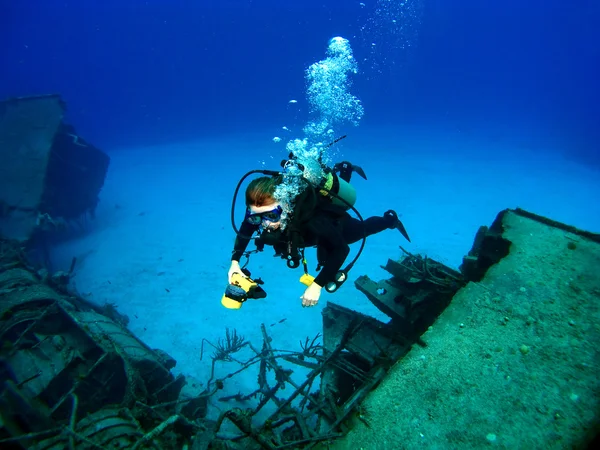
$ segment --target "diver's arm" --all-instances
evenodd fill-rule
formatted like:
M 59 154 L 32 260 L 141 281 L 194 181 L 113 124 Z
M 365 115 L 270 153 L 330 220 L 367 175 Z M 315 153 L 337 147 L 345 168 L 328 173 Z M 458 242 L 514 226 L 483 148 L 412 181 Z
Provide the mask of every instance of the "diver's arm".
M 334 281 L 337 273 L 341 268 L 349 253 L 350 249 L 348 245 L 339 231 L 329 219 L 325 218 L 312 219 L 309 225 L 309 229 L 318 237 L 318 245 L 323 247 L 326 251 L 326 259 L 321 270 L 314 280 L 317 285 L 323 287 L 328 283 Z
M 250 239 L 254 232 L 258 230 L 258 225 L 252 225 L 245 220 L 240 227 L 239 233 L 236 237 L 231 259 L 233 261 L 239 262 L 245 251 L 251 239 Z
M 236 237 L 234 248 L 232 252 L 231 263 L 228 273 L 228 281 L 231 285 L 233 281 L 232 277 L 234 273 L 242 273 L 242 270 L 239 264 L 239 261 L 243 255 L 251 239 L 250 238 L 254 232 L 258 229 L 258 226 L 252 225 L 245 221 L 240 225 L 239 233 Z

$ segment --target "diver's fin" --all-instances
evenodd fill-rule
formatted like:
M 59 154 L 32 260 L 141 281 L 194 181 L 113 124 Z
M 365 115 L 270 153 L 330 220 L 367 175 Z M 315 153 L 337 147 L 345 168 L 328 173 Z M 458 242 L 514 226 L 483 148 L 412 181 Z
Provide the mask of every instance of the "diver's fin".
M 400 220 L 396 212 L 392 210 L 390 210 L 386 212 L 385 211 L 384 216 L 392 217 L 393 222 L 390 228 L 394 228 L 398 230 L 403 236 L 407 241 L 411 242 L 410 238 L 403 224 Z
M 400 232 L 406 239 L 408 242 L 412 242 L 411 241 L 407 232 L 403 224 L 400 220 L 398 220 L 396 226 L 396 227 Z
M 339 173 L 340 178 L 347 182 L 349 182 L 351 178 L 352 172 L 355 172 L 364 179 L 365 179 L 366 181 L 367 177 L 364 171 L 360 166 L 354 165 L 347 161 L 342 161 L 334 165 L 333 170 L 335 173 Z
M 364 179 L 367 180 L 367 177 L 363 169 L 359 166 L 353 165 L 353 171 L 355 172 Z

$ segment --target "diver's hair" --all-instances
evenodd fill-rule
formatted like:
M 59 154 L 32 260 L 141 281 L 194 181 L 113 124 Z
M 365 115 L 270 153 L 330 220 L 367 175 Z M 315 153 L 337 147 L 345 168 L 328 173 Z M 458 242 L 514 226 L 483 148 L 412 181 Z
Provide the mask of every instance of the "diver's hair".
M 275 188 L 283 181 L 281 176 L 272 177 L 266 176 L 264 177 L 260 177 L 255 179 L 250 182 L 246 190 L 246 205 L 259 207 L 267 205 L 276 201 L 275 196 Z

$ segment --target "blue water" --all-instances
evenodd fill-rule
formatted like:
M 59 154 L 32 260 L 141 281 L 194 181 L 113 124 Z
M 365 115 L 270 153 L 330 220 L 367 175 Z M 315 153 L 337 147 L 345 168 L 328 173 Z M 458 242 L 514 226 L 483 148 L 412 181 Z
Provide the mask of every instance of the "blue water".
M 285 115 L 303 120 L 307 109 L 295 113 L 286 108 L 287 99 L 301 97 L 305 86 L 303 71 L 322 55 L 330 38 L 340 35 L 350 40 L 361 73 L 354 78 L 354 90 L 367 109 L 363 124 L 437 123 L 464 129 L 485 129 L 547 142 L 569 142 L 575 155 L 597 164 L 600 121 L 600 26 L 600 9 L 597 2 L 583 0 L 568 2 L 553 0 L 482 2 L 475 0 L 447 1 L 438 0 L 376 1 L 317 1 L 233 0 L 171 1 L 103 1 L 3 0 L 0 4 L 0 33 L 1 51 L 0 97 L 59 92 L 68 104 L 68 118 L 87 139 L 104 148 L 130 144 L 166 142 L 215 133 L 259 130 L 272 127 Z
M 92 302 L 113 304 L 130 319 L 129 329 L 152 348 L 161 348 L 177 360 L 176 371 L 206 383 L 210 365 L 198 359 L 201 339 L 217 342 L 226 327 L 235 328 L 258 347 L 262 339 L 258 324 L 266 322 L 278 348 L 295 348 L 299 342 L 322 331 L 320 312 L 330 300 L 386 320 L 352 284 L 363 273 L 376 280 L 390 277 L 379 266 L 401 255 L 398 244 L 458 269 L 480 225 L 490 225 L 501 209 L 518 207 L 598 233 L 600 225 L 600 1 L 519 0 L 491 1 L 471 0 L 161 0 L 0 0 L 0 99 L 58 92 L 67 104 L 66 121 L 75 126 L 77 133 L 112 157 L 96 216 L 83 232 L 51 248 L 53 268 L 68 270 L 73 257 L 79 258 L 72 286 Z M 248 302 L 240 314 L 224 309 L 219 303 L 225 287 L 234 235 L 230 225 L 231 196 L 240 177 L 251 168 L 278 169 L 280 160 L 287 158 L 286 143 L 307 136 L 304 127 L 321 116 L 311 109 L 309 67 L 325 59 L 332 39 L 338 36 L 348 40 L 358 69 L 342 87 L 351 100 L 358 100 L 363 112 L 357 120 L 338 120 L 330 137 L 348 136 L 331 149 L 333 160 L 348 159 L 364 168 L 369 180 L 352 178 L 358 193 L 357 207 L 366 218 L 393 208 L 399 212 L 412 240 L 410 245 L 393 229 L 371 237 L 340 293 L 325 294 L 316 308 L 301 308 L 299 299 L 305 288 L 297 282 L 301 272 L 289 270 L 270 250 L 253 256 L 249 268 L 266 282 L 267 300 Z M 225 385 L 226 395 L 255 389 L 256 375 Z M 312 272 L 316 263 L 314 252 L 306 252 Z M 239 201 L 236 218 L 243 220 L 243 207 Z M 323 101 L 325 114 L 335 104 Z M 209 412 L 216 415 L 222 403 Z

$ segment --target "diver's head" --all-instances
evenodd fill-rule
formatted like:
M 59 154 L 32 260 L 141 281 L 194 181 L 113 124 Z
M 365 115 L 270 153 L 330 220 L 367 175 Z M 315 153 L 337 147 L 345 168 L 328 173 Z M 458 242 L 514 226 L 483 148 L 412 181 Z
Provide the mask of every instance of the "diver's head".
M 271 177 L 265 176 L 254 179 L 250 182 L 246 190 L 245 195 L 246 207 L 253 206 L 260 207 L 271 204 L 276 202 L 275 195 L 275 191 L 278 185 L 283 181 L 281 176 Z
M 282 182 L 282 177 L 263 177 L 257 178 L 250 182 L 246 190 L 246 204 L 247 208 L 245 220 L 255 225 L 261 225 L 264 229 L 273 230 L 280 228 L 281 224 L 281 217 L 283 210 L 281 204 L 275 199 L 275 191 L 277 186 Z

